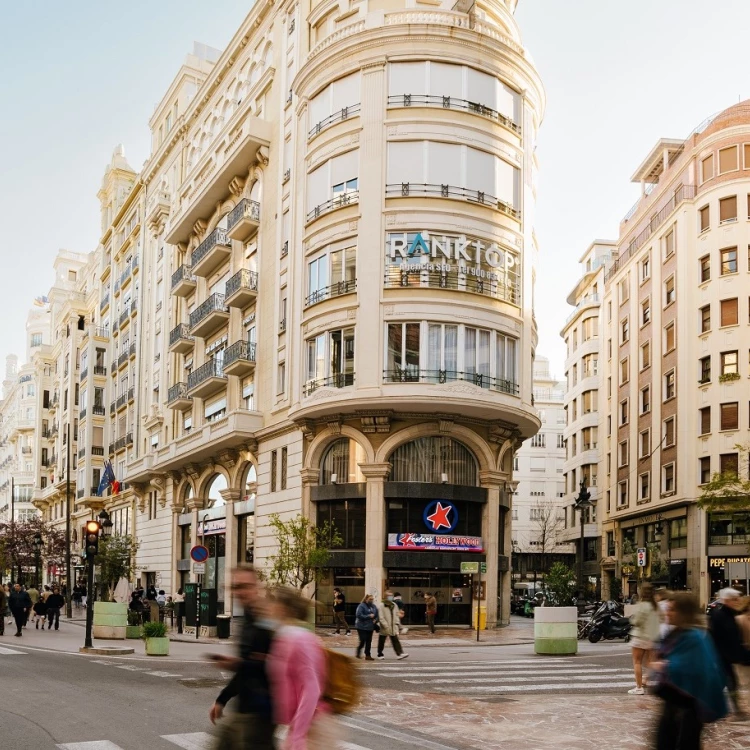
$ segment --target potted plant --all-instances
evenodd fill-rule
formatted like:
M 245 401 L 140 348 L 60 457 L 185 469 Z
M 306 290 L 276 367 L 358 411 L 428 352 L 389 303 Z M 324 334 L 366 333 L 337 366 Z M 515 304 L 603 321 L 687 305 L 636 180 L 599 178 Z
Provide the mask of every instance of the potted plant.
M 578 639 L 577 631 L 578 609 L 573 604 L 575 581 L 575 575 L 571 569 L 561 563 L 554 563 L 546 576 L 546 602 L 534 609 L 534 648 L 536 654 L 573 655 L 577 653 Z
M 169 640 L 167 636 L 167 627 L 165 623 L 157 621 L 145 622 L 142 627 L 142 637 L 145 642 L 146 655 L 165 656 L 169 654 Z
M 114 601 L 115 589 L 122 578 L 130 581 L 135 570 L 134 561 L 139 544 L 130 536 L 115 535 L 110 537 L 104 537 L 100 540 L 99 551 L 96 560 L 99 571 L 97 576 L 100 599 L 94 602 L 93 637 L 103 639 L 123 639 L 127 638 L 128 616 L 128 601 Z
M 130 609 L 127 613 L 126 639 L 137 639 L 141 637 L 141 618 L 139 613 L 131 610 Z

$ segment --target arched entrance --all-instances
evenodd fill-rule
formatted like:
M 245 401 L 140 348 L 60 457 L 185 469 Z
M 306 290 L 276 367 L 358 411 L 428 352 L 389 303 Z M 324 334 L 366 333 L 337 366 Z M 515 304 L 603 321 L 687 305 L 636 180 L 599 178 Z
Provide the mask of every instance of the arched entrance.
M 198 526 L 199 542 L 208 548 L 209 554 L 202 583 L 203 589 L 215 589 L 217 598 L 217 611 L 223 611 L 223 601 L 225 586 L 226 558 L 226 528 L 229 521 L 221 511 L 226 504 L 221 492 L 229 487 L 226 477 L 220 473 L 215 473 L 207 483 L 205 493 L 208 509 L 204 511 L 199 511 L 199 522 Z

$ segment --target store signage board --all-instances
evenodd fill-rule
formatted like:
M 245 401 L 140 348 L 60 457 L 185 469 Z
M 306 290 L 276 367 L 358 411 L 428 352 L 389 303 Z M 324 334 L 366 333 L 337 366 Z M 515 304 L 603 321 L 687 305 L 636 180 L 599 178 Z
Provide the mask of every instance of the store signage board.
M 226 518 L 221 518 L 223 519 L 208 520 L 198 524 L 198 534 L 201 536 L 223 533 L 226 531 Z
M 473 536 L 430 534 L 414 533 L 409 532 L 405 533 L 388 534 L 388 550 L 441 551 L 466 552 L 475 552 L 480 553 L 484 551 L 481 537 Z
M 460 574 L 479 574 L 479 562 L 460 562 Z
M 709 567 L 722 568 L 729 563 L 750 563 L 750 557 L 746 556 L 741 556 L 739 557 L 715 557 L 709 558 Z M 683 562 L 672 560 L 671 563 Z

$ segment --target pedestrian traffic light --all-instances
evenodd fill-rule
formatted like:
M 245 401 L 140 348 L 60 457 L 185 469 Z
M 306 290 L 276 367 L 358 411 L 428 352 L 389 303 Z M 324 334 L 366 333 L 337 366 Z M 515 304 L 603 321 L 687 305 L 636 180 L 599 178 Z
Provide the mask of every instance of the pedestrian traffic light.
M 98 521 L 94 520 L 90 520 L 86 524 L 85 554 L 88 559 L 94 558 L 98 553 L 98 549 L 100 525 Z

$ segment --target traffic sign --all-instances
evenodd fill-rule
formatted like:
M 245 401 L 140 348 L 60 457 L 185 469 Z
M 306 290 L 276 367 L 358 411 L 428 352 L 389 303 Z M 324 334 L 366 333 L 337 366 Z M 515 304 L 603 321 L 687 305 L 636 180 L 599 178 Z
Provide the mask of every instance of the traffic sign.
M 481 574 L 486 574 L 487 572 L 487 563 L 485 562 L 481 562 L 480 565 L 480 570 Z
M 638 567 L 646 567 L 647 559 L 647 548 L 637 548 L 637 563 Z
M 196 545 L 191 548 L 190 552 L 190 556 L 193 561 L 197 563 L 203 563 L 208 559 L 209 555 L 209 550 L 205 546 L 201 545 Z
M 460 570 L 461 574 L 478 574 L 480 569 L 479 562 L 460 562 Z
M 200 563 L 197 562 L 193 563 L 193 572 L 196 574 L 204 574 L 205 572 L 205 563 Z

